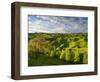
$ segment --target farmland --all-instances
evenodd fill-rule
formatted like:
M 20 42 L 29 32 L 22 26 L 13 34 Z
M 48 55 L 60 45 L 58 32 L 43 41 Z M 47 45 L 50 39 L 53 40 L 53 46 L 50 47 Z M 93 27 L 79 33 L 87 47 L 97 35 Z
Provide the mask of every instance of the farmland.
M 88 38 L 87 33 L 29 33 L 28 36 L 28 66 L 39 66 L 56 65 L 69 65 L 74 64 L 72 65 L 81 64 L 87 64 L 88 62 Z

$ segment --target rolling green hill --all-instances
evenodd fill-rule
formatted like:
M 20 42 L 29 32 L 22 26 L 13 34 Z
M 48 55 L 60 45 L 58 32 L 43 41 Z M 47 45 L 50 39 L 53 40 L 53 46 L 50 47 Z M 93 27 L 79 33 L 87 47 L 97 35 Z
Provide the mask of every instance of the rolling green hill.
M 79 64 L 87 64 L 88 62 L 88 46 L 86 45 L 88 45 L 87 41 L 88 43 L 87 33 L 61 33 L 63 34 L 59 33 L 29 33 L 28 36 L 28 66 L 37 66 L 54 65 L 62 65 Z

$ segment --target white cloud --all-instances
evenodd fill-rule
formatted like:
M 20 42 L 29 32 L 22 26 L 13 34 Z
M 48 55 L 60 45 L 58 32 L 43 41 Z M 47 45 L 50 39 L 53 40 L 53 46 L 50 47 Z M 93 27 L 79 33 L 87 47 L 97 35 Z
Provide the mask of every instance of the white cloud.
M 83 32 L 83 28 L 84 28 L 84 32 L 87 32 L 87 20 L 84 20 L 80 17 L 78 21 L 76 20 L 77 21 L 73 21 L 77 18 L 73 17 L 68 17 L 70 18 L 66 17 L 62 17 L 58 16 L 60 17 L 54 16 L 34 16 L 36 17 L 32 20 L 33 19 L 29 20 L 29 33 L 34 32 L 32 33 L 37 32 L 46 32 L 53 33 L 51 32 L 56 33 L 60 33 L 75 32 Z M 34 20 L 35 19 L 37 20 Z

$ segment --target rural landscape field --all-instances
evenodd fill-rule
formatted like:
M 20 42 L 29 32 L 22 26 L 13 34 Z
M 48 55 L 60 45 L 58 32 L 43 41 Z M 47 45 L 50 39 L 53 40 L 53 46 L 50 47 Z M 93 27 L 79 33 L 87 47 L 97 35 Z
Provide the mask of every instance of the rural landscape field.
M 88 37 L 87 30 L 86 26 L 87 20 L 86 18 L 72 17 L 68 18 L 62 17 L 48 17 L 48 16 L 45 18 L 46 21 L 45 21 L 43 19 L 41 24 L 40 18 L 43 17 L 42 18 L 45 16 L 39 16 L 41 17 L 39 18 L 35 16 L 30 16 L 31 20 L 30 29 L 29 27 L 30 32 L 28 34 L 28 66 L 39 66 L 56 65 L 65 65 L 87 64 L 88 62 Z M 62 18 L 70 21 L 73 25 L 72 24 L 71 30 L 68 31 L 68 28 L 66 31 L 67 26 L 69 23 L 68 21 L 63 24 L 67 24 L 63 29 L 63 30 L 58 30 L 56 27 L 58 27 L 57 24 L 53 24 L 56 26 L 53 26 L 57 29 L 53 29 L 53 33 L 52 30 L 50 32 L 44 29 L 44 27 L 47 28 L 52 28 L 53 25 L 50 26 L 51 22 L 49 20 L 54 20 L 54 18 L 60 19 Z M 46 25 L 47 21 L 46 18 L 50 22 L 47 24 Z M 60 24 L 58 25 L 62 24 L 62 20 L 60 20 Z M 80 26 L 82 23 L 83 26 Z M 85 29 L 83 29 L 83 28 L 84 25 Z M 33 26 L 31 25 L 32 23 L 33 25 Z M 81 27 L 82 29 L 82 30 L 80 29 Z M 77 27 L 74 26 L 76 25 Z M 60 28 L 62 29 L 61 27 Z M 73 29 L 75 30 L 72 30 Z

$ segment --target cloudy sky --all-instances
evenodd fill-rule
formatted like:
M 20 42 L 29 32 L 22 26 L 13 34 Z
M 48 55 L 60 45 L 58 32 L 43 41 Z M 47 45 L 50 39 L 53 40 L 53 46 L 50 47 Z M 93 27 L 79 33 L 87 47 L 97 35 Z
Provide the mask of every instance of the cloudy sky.
M 39 32 L 50 33 L 81 33 L 79 32 L 83 33 L 86 33 L 88 30 L 88 18 L 86 17 L 77 17 L 63 16 L 51 16 L 37 15 L 29 15 L 28 18 L 28 23 L 29 33 Z

